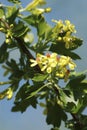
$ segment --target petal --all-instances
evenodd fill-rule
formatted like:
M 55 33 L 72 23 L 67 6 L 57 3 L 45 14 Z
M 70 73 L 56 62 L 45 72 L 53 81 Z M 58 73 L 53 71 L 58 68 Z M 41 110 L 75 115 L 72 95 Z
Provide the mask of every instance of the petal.
M 42 68 L 41 66 L 41 71 L 44 71 L 47 67 L 48 66 L 43 66 Z
M 72 70 L 74 70 L 76 66 L 77 65 L 73 62 L 69 63 L 69 68 Z
M 33 63 L 29 66 L 33 67 L 37 65 L 37 61 L 36 60 L 30 59 L 30 63 L 31 62 Z
M 52 72 L 52 68 L 50 67 L 47 68 L 47 73 L 51 73 Z

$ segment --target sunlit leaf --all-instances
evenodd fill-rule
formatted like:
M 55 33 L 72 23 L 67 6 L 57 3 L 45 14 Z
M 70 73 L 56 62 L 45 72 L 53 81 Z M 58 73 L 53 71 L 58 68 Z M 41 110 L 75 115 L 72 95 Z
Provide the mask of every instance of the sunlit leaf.
M 32 79 L 34 81 L 39 82 L 44 81 L 47 77 L 49 75 L 39 74 L 39 73 L 35 75 Z
M 1 7 L 0 9 L 0 17 L 1 19 L 4 15 L 4 11 Z
M 9 21 L 10 24 L 13 23 L 17 16 L 19 11 L 20 10 L 16 8 L 16 6 L 11 7 L 13 6 L 7 6 L 6 16 Z
M 51 27 L 44 19 L 40 21 L 38 28 L 38 34 L 40 37 L 44 35 L 44 36 L 46 40 L 47 36 L 49 33 L 51 29 Z

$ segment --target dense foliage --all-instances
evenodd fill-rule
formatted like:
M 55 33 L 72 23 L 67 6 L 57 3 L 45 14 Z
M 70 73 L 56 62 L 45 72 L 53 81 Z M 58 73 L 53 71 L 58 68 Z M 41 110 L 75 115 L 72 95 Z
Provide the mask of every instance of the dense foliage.
M 8 77 L 8 81 L 4 82 L 0 81 L 0 86 L 7 85 L 7 87 L 4 91 L 0 92 L 0 98 L 1 100 L 5 98 L 9 100 L 14 96 L 15 98 L 14 102 L 14 106 L 12 107 L 12 111 L 15 112 L 19 111 L 24 112 L 30 106 L 37 109 L 37 104 L 44 108 L 44 113 L 46 116 L 46 120 L 47 124 L 52 124 L 53 126 L 52 130 L 59 130 L 61 125 L 61 121 L 64 121 L 65 127 L 74 130 L 87 130 L 87 116 L 82 114 L 83 110 L 87 107 L 87 88 L 86 71 L 82 72 L 76 72 L 75 68 L 78 67 L 74 61 L 81 58 L 77 53 L 76 55 L 75 50 L 82 45 L 82 40 L 75 36 L 76 31 L 74 25 L 68 20 L 63 21 L 59 20 L 52 19 L 53 26 L 49 25 L 46 20 L 44 13 L 49 13 L 51 10 L 51 8 L 40 8 L 47 2 L 43 0 L 34 0 L 30 3 L 24 8 L 21 6 L 21 1 L 17 0 L 7 0 L 12 3 L 9 7 L 0 3 L 0 30 L 5 36 L 5 41 L 0 46 L 0 64 L 5 71 L 3 75 Z M 19 50 L 19 55 L 16 59 L 9 55 L 16 50 L 16 54 Z M 70 114 L 72 118 L 70 120 L 67 115 Z M 22 86 L 21 84 L 22 81 Z

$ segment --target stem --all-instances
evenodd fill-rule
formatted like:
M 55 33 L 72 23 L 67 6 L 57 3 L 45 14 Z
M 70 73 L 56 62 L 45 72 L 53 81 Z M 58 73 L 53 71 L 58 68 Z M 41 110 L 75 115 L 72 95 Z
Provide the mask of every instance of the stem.
M 76 124 L 82 129 L 84 126 L 80 120 L 80 117 L 79 119 L 78 115 L 71 113 L 71 114 L 73 118 L 75 122 L 76 120 Z
M 8 23 L 2 18 L 0 18 L 0 21 L 5 25 L 6 29 L 9 29 L 10 27 Z
M 27 48 L 24 42 L 21 38 L 15 37 L 15 39 L 17 42 L 21 50 L 24 54 L 27 54 L 25 55 L 29 58 L 27 59 L 35 59 L 28 49 Z M 38 70 L 38 73 L 42 73 L 38 65 L 34 67 L 37 72 Z
M 25 53 L 29 59 L 34 59 L 34 58 L 30 52 L 24 44 L 24 41 L 22 39 L 15 37 L 16 41 L 18 42 L 19 46 L 23 53 Z
M 21 38 L 17 37 L 14 37 L 14 38 L 17 42 L 20 48 L 24 54 L 26 54 L 29 59 L 34 59 L 34 57 L 33 56 L 27 48 L 24 42 Z M 9 29 L 11 27 L 9 25 L 4 19 L 0 18 L 0 21 L 5 25 L 6 29 Z M 35 70 L 39 72 L 40 73 L 42 73 L 38 65 L 36 67 L 35 65 Z

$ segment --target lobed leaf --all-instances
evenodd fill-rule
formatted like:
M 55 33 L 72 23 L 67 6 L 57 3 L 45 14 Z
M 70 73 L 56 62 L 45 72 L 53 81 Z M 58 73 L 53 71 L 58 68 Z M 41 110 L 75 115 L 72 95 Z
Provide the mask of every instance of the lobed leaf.
M 77 54 L 76 53 L 69 50 L 65 48 L 64 44 L 61 43 L 63 42 L 60 42 L 56 44 L 52 44 L 50 48 L 50 51 L 55 52 L 62 55 L 69 56 L 73 59 L 75 60 L 80 59 L 82 58 Z
M 67 117 L 67 116 L 63 110 L 64 109 L 60 109 L 62 108 L 57 104 L 55 102 L 52 104 L 51 102 L 47 102 L 47 116 L 46 120 L 47 124 L 51 124 L 55 127 L 60 127 L 62 119 L 64 121 L 66 121 Z

